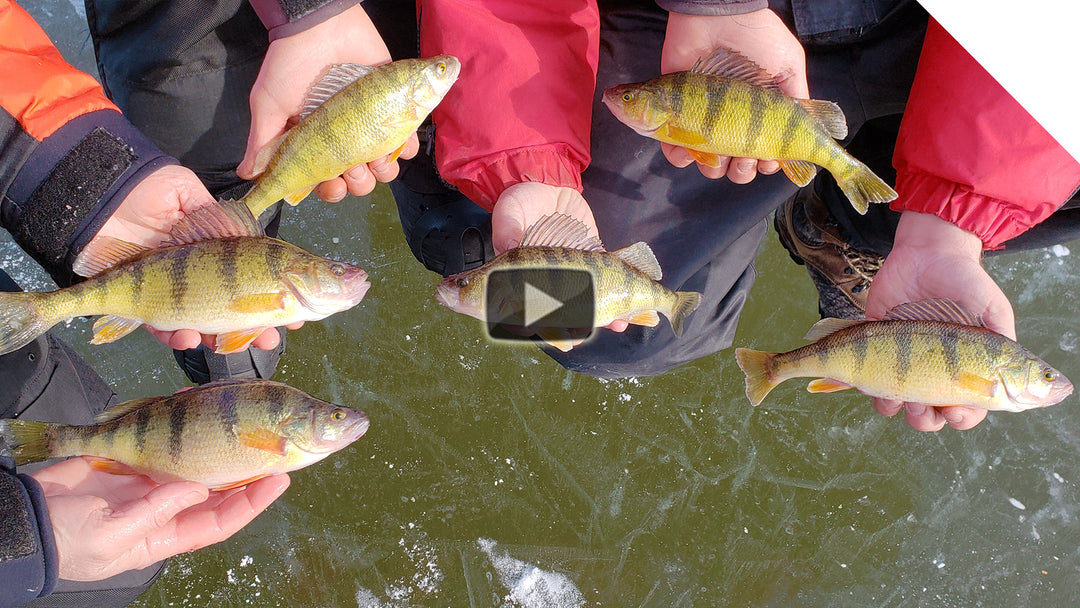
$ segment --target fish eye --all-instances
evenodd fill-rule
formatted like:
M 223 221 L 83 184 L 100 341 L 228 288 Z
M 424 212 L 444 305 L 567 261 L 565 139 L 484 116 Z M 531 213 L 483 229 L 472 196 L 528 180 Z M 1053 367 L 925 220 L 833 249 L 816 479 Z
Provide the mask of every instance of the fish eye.
M 439 74 L 442 74 L 446 72 L 447 66 L 445 62 L 440 62 L 436 64 L 436 69 Z
M 468 279 L 464 277 L 457 280 L 457 286 L 462 288 L 467 286 L 468 284 Z
M 332 420 L 337 421 L 341 421 L 345 419 L 346 415 L 344 411 L 340 409 L 335 409 L 331 415 Z
M 1043 376 L 1046 381 L 1051 382 L 1055 381 L 1058 375 L 1052 371 L 1048 370 L 1044 372 Z
M 330 265 L 330 271 L 336 276 L 341 276 L 345 274 L 345 266 L 339 263 L 335 263 Z
M 622 100 L 626 102 L 630 102 L 633 98 L 632 94 L 627 92 L 622 95 Z

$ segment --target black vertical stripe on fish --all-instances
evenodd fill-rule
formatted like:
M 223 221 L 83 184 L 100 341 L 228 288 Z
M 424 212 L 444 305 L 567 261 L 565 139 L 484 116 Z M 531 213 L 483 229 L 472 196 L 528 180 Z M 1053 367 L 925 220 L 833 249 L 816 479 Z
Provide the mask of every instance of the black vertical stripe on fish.
M 150 407 L 144 406 L 137 411 L 135 424 L 134 435 L 136 452 L 140 454 L 144 451 L 146 442 L 146 435 L 149 429 L 149 425 L 151 417 Z
M 796 142 L 797 135 L 803 124 L 803 113 L 799 111 L 799 106 L 795 103 L 783 104 L 788 109 L 789 114 L 780 139 L 781 146 L 777 156 L 781 158 L 791 158 L 790 149 L 792 145 Z
M 106 446 L 112 446 L 115 440 L 117 434 L 120 429 L 123 422 L 123 418 L 111 420 L 98 428 L 97 436 L 103 441 Z
M 896 369 L 897 379 L 901 384 L 905 383 L 907 378 L 911 371 L 912 353 L 913 342 L 911 333 L 907 331 L 899 331 L 894 334 L 893 339 L 896 349 Z
M 141 302 L 141 297 L 144 285 L 144 277 L 143 262 L 129 264 L 129 271 L 127 274 L 131 283 L 132 297 L 132 302 Z
M 956 331 L 944 331 L 941 336 L 941 341 L 943 348 L 944 357 L 947 368 L 950 375 L 955 376 L 958 374 L 962 367 L 961 353 L 959 351 L 959 337 Z
M 175 404 L 170 408 L 169 415 L 169 424 L 170 432 L 167 447 L 167 451 L 173 462 L 178 462 L 183 454 L 183 432 L 186 425 L 187 406 L 183 401 Z
M 749 149 L 756 149 L 755 145 L 765 124 L 765 113 L 767 106 L 770 102 L 768 93 L 764 88 L 756 87 L 749 87 L 750 96 L 749 111 L 750 116 L 747 122 L 746 127 L 744 143 Z
M 854 375 L 861 375 L 863 371 L 866 362 L 868 350 L 868 339 L 861 339 L 859 340 L 854 340 L 851 344 L 852 350 L 854 357 Z
M 233 433 L 235 428 L 239 421 L 237 408 L 236 395 L 230 391 L 221 391 L 219 395 L 218 409 L 219 419 L 225 434 L 229 435 Z
M 278 242 L 272 242 L 265 247 L 263 251 L 266 265 L 270 276 L 277 277 L 284 267 L 284 257 L 281 252 L 282 248 Z
M 267 411 L 271 420 L 277 420 L 281 415 L 285 408 L 287 395 L 286 391 L 280 387 L 276 386 L 267 386 L 263 388 L 266 392 Z
M 707 103 L 704 116 L 704 121 L 703 125 L 705 129 L 709 129 L 711 125 L 715 125 L 718 116 L 725 102 L 728 97 L 725 93 L 730 89 L 729 85 L 715 81 L 708 81 L 709 94 L 707 96 Z
M 185 311 L 184 299 L 188 286 L 186 275 L 189 259 L 192 249 L 185 247 L 179 247 L 173 249 L 170 261 L 170 266 L 168 274 L 172 308 L 178 316 L 182 316 Z
M 222 279 L 226 285 L 236 285 L 238 281 L 238 270 L 237 266 L 238 256 L 238 241 L 235 239 L 227 239 L 222 242 L 223 247 L 222 253 L 218 258 L 221 270 Z
M 671 109 L 673 114 L 677 116 L 681 114 L 684 102 L 690 95 L 685 91 L 690 74 L 689 72 L 678 72 L 672 75 L 672 85 L 673 93 L 670 97 Z

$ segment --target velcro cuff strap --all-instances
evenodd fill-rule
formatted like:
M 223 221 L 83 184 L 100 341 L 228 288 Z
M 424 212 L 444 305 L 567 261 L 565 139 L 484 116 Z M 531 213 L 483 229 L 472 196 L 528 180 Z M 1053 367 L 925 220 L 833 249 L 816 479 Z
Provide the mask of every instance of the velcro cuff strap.
M 5 209 L 4 220 L 16 241 L 63 285 L 74 279 L 70 269 L 75 257 L 92 239 L 134 186 L 156 169 L 177 162 L 160 151 L 117 112 L 104 110 L 77 117 L 44 140 L 30 155 L 8 192 L 11 205 Z
M 24 603 L 51 593 L 58 579 L 58 558 L 54 539 L 41 487 L 34 479 L 26 475 L 13 475 L 7 472 L 0 472 L 0 592 L 4 596 L 3 605 Z
M 292 35 L 308 29 L 331 18 L 360 3 L 360 0 L 251 0 L 250 3 L 269 33 L 269 37 L 271 41 Z

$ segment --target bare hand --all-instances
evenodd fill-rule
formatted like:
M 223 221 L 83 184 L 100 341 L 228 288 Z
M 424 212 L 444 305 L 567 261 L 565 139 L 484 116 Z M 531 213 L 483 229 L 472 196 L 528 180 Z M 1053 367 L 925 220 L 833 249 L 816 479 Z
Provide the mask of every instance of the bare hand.
M 254 519 L 286 490 L 290 481 L 288 475 L 282 474 L 260 479 L 239 490 L 210 493 L 205 486 L 192 482 L 176 482 L 159 485 L 142 475 L 117 475 L 93 470 L 85 457 L 77 457 L 39 470 L 32 475 L 43 487 L 59 558 L 59 576 L 64 579 L 78 581 L 100 580 L 128 570 L 144 568 L 163 559 L 223 541 Z
M 257 152 L 293 125 L 289 122 L 298 115 L 311 88 L 332 64 L 355 63 L 372 66 L 391 62 L 390 53 L 361 5 L 357 4 L 337 15 L 304 31 L 271 42 L 250 95 L 252 121 L 245 155 L 236 172 L 245 179 L 251 179 Z M 359 196 L 370 193 L 378 182 L 390 182 L 399 172 L 398 162 L 389 162 L 389 156 L 350 168 L 343 175 L 321 183 L 314 192 L 326 202 L 338 202 L 349 193 Z M 415 132 L 409 138 L 400 156 L 407 159 L 414 157 L 420 147 Z
M 182 217 L 206 205 L 215 204 L 215 199 L 191 170 L 178 165 L 167 165 L 151 173 L 131 190 L 96 236 L 109 236 L 152 248 L 157 247 L 168 238 L 171 229 Z M 147 326 L 147 330 L 163 343 L 172 348 L 181 350 L 195 347 L 202 343 L 213 348 L 217 336 L 202 334 L 194 330 L 160 331 Z M 264 331 L 251 345 L 266 350 L 275 348 L 281 340 L 277 330 L 272 328 Z M 80 255 L 94 255 L 101 242 L 95 238 L 87 246 Z M 296 329 L 302 326 L 302 322 L 286 327 Z
M 546 216 L 557 213 L 573 217 L 583 222 L 589 229 L 589 235 L 598 236 L 596 222 L 587 202 L 576 190 L 565 187 L 558 187 L 536 182 L 525 182 L 510 186 L 499 197 L 492 212 L 492 242 L 495 253 L 499 254 L 518 245 L 527 228 Z M 625 320 L 616 320 L 605 327 L 619 332 L 624 331 L 629 325 Z
M 981 318 L 989 328 L 1015 340 L 1015 324 L 1012 306 L 1005 295 L 980 264 L 982 242 L 977 236 L 933 215 L 904 211 L 898 226 L 893 248 L 872 282 L 867 301 L 867 319 L 880 319 L 890 309 L 900 304 L 930 298 L 950 298 Z M 987 416 L 987 410 L 968 407 L 945 407 L 876 398 L 872 402 L 875 410 L 886 416 L 892 416 L 904 409 L 907 422 L 914 428 L 924 431 L 937 431 L 947 425 L 959 430 L 973 428 Z
M 745 14 L 722 16 L 705 16 L 670 13 L 662 55 L 661 72 L 666 73 L 688 70 L 701 57 L 722 46 L 743 54 L 780 80 L 780 88 L 789 96 L 805 99 L 809 97 L 806 73 L 805 53 L 801 45 L 775 13 L 767 8 Z M 698 163 L 698 168 L 707 178 L 716 179 L 727 175 L 732 182 L 743 184 L 751 182 L 757 173 L 772 174 L 779 170 L 779 163 L 774 160 L 762 160 L 721 156 L 719 167 L 713 167 Z M 695 161 L 685 148 L 662 142 L 661 147 L 669 162 L 678 167 L 686 167 Z

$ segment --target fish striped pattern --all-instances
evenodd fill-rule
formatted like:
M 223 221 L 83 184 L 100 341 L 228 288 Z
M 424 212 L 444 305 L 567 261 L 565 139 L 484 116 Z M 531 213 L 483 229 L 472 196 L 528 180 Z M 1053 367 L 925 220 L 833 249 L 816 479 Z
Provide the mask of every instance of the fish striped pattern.
M 881 397 L 926 403 L 947 404 L 968 402 L 973 399 L 990 399 L 987 395 L 970 394 L 965 387 L 957 386 L 954 379 L 963 372 L 986 378 L 993 376 L 995 370 L 1027 355 L 1020 347 L 1003 336 L 987 329 L 932 321 L 883 321 L 872 323 L 861 323 L 835 333 L 807 346 L 776 356 L 772 368 L 776 380 L 798 377 L 825 377 L 858 387 L 864 391 Z
M 367 429 L 367 418 L 362 412 L 321 401 L 285 384 L 266 381 L 224 381 L 165 397 L 131 401 L 106 411 L 96 424 L 84 426 L 58 425 L 15 420 L 5 421 L 0 433 L 16 447 L 14 453 L 19 464 L 50 458 L 83 455 L 106 459 L 147 475 L 160 483 L 178 480 L 197 481 L 215 489 L 275 473 L 291 471 L 316 462 L 358 438 Z M 312 450 L 325 437 L 331 437 L 331 445 Z M 343 434 L 330 426 L 352 427 Z M 330 417 L 335 410 L 341 421 Z M 254 442 L 250 438 L 257 437 L 265 443 Z
M 779 382 L 798 377 L 819 378 L 808 385 L 810 392 L 831 392 L 854 387 L 868 395 L 895 400 L 945 406 L 959 405 L 1005 411 L 1016 411 L 1056 404 L 1072 393 L 1073 388 L 1068 379 L 1016 342 L 984 327 L 938 320 L 916 320 L 850 321 L 826 319 L 812 329 L 808 339 L 824 324 L 823 331 L 830 332 L 811 344 L 785 353 L 777 354 L 742 348 L 736 349 L 736 360 L 746 376 L 746 394 L 752 404 L 757 405 Z
M 353 166 L 369 162 L 390 154 L 401 147 L 443 97 L 456 79 L 460 67 L 456 59 L 448 55 L 429 58 L 400 60 L 372 68 L 354 65 L 336 66 L 313 92 L 316 96 L 307 109 L 310 113 L 288 132 L 276 149 L 270 150 L 265 170 L 244 200 L 256 217 L 273 203 L 284 198 L 295 205 L 317 184 L 337 176 Z

